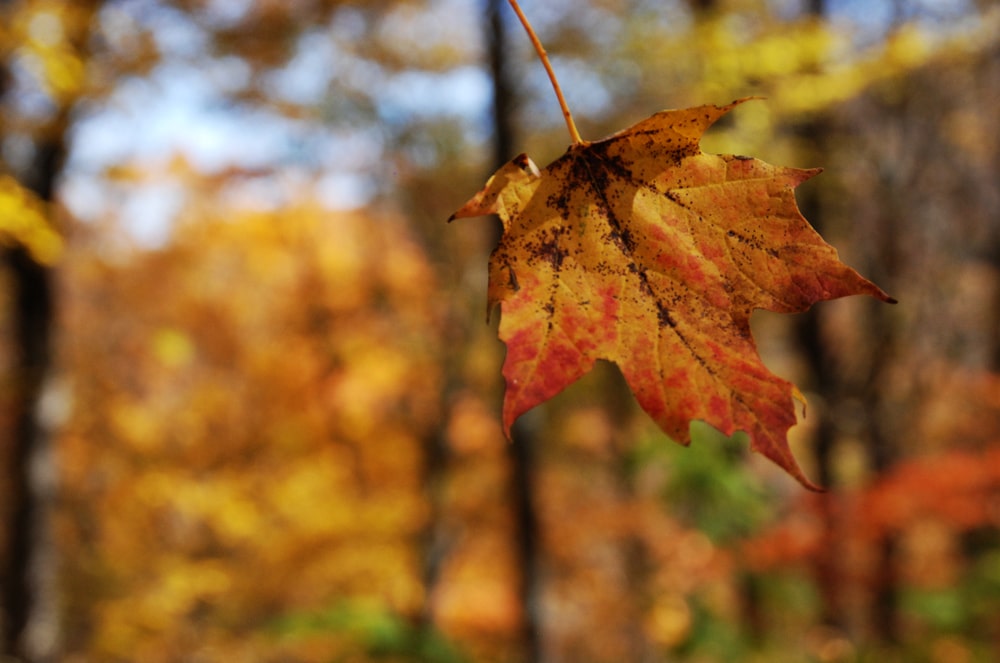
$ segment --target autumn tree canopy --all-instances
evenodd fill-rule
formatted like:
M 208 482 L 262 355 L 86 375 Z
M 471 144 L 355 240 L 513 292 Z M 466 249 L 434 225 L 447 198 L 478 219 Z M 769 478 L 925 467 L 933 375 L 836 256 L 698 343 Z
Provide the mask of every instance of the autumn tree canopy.
M 0 4 L 0 537 L 4 653 L 27 661 L 423 661 L 961 660 L 997 659 L 1000 235 L 996 175 L 999 14 L 991 2 L 524 1 L 584 137 L 595 141 L 568 149 L 564 119 L 531 46 L 506 8 L 491 22 L 485 4 L 461 0 L 266 2 L 8 0 Z M 573 354 L 573 373 L 591 369 L 541 406 L 535 377 L 568 382 L 569 371 L 503 368 L 517 382 L 504 407 L 502 367 L 508 360 Z M 804 491 L 779 468 L 746 451 L 752 443 L 790 465 L 790 452 L 823 494 Z M 497 212 L 504 218 L 442 223 L 500 168 L 467 213 Z M 493 94 L 507 95 L 510 142 L 494 145 Z M 808 403 L 807 416 L 789 430 L 794 382 Z M 530 455 L 515 457 L 503 428 L 531 439 Z M 659 370 L 650 396 L 622 378 Z M 779 421 L 781 443 L 758 430 L 760 420 Z M 723 355 L 719 380 L 698 360 Z M 651 127 L 659 140 L 646 146 L 635 128 Z M 629 314 L 643 332 L 604 317 Z M 660 389 L 671 376 L 697 389 Z M 692 282 L 705 288 L 693 300 L 679 296 Z M 501 304 L 488 326 L 483 300 Z M 764 97 L 723 113 L 732 99 Z

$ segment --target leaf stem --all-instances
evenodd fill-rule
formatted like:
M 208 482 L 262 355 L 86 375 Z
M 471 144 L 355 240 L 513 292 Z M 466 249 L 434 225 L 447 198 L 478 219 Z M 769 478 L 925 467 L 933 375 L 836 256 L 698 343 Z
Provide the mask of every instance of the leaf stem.
M 585 142 L 581 137 L 576 127 L 569 109 L 548 58 L 547 54 L 538 37 L 516 0 L 509 0 L 509 3 L 525 29 L 547 73 L 555 92 L 570 135 L 574 144 L 581 144 Z

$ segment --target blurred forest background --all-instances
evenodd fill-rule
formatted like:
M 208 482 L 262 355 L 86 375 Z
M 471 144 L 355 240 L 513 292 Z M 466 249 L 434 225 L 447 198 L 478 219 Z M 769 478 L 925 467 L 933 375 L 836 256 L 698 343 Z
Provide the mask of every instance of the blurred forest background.
M 637 409 L 614 368 L 604 365 L 549 404 L 525 415 L 509 445 L 498 426 L 503 349 L 484 320 L 487 257 L 498 235 L 491 219 L 444 223 L 498 165 L 523 151 L 545 165 L 570 142 L 544 73 L 504 0 L 0 0 L 0 606 L 3 661 L 353 661 L 568 663 L 683 661 L 891 661 L 952 663 L 1000 659 L 1000 2 L 978 0 L 524 0 L 586 138 L 597 139 L 660 110 L 758 95 L 708 133 L 705 151 L 751 154 L 776 164 L 827 169 L 797 191 L 805 214 L 850 264 L 900 300 L 893 308 L 861 297 L 823 304 L 801 316 L 756 315 L 755 332 L 766 362 L 804 390 L 810 405 L 791 442 L 808 473 L 830 491 L 812 495 L 745 447 L 697 423 L 690 449 L 671 443 Z

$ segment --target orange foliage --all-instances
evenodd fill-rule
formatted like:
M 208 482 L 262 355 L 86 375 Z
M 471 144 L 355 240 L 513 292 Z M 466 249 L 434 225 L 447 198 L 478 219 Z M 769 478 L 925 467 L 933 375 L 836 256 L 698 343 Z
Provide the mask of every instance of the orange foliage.
M 820 510 L 834 508 L 837 521 L 851 524 L 843 533 L 846 539 L 856 542 L 876 540 L 890 533 L 907 533 L 936 522 L 953 534 L 989 527 L 1000 527 L 1000 445 L 979 451 L 952 450 L 902 462 L 866 489 L 848 493 L 815 496 L 801 501 L 795 509 L 778 524 L 742 544 L 741 553 L 746 566 L 758 571 L 779 569 L 788 564 L 807 561 L 824 543 Z
M 943 521 L 956 531 L 963 531 L 986 526 L 1000 527 L 1000 446 L 978 452 L 952 451 L 914 460 L 901 464 L 884 477 L 864 495 L 860 508 L 864 516 L 864 525 L 873 533 L 895 529 L 904 529 L 921 520 L 931 519 Z

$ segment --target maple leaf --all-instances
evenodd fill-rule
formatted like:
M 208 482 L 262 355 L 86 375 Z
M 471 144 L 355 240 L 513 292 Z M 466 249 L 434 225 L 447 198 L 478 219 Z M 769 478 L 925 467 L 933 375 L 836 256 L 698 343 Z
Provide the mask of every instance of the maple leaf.
M 678 443 L 690 443 L 689 422 L 699 418 L 728 435 L 740 430 L 748 432 L 752 448 L 778 464 L 807 487 L 816 488 L 804 475 L 787 445 L 787 431 L 796 421 L 793 396 L 802 399 L 793 384 L 771 373 L 760 360 L 748 321 L 756 308 L 788 313 L 804 311 L 817 301 L 864 293 L 891 303 L 891 297 L 846 265 L 799 213 L 793 188 L 820 171 L 776 167 L 750 157 L 705 154 L 698 144 L 705 130 L 744 99 L 727 105 L 663 111 L 602 141 L 574 143 L 565 154 L 541 171 L 523 153 L 498 170 L 481 190 L 449 219 L 498 213 L 505 230 L 489 264 L 488 309 L 501 304 L 500 338 L 506 345 L 503 426 L 507 435 L 516 417 L 550 398 L 589 371 L 597 358 L 616 362 L 642 408 Z

